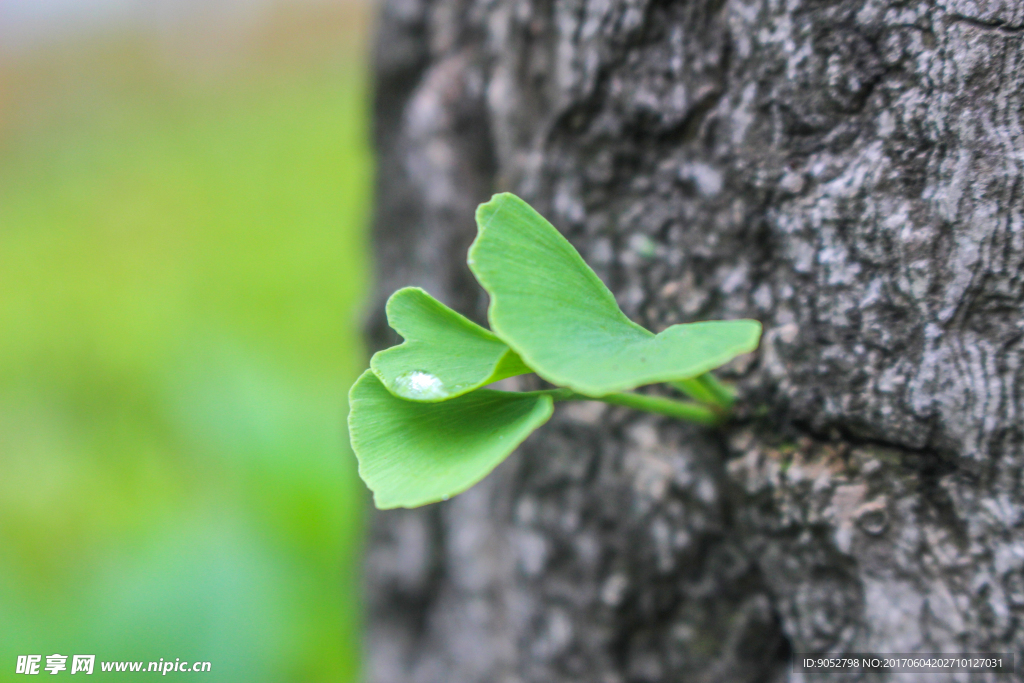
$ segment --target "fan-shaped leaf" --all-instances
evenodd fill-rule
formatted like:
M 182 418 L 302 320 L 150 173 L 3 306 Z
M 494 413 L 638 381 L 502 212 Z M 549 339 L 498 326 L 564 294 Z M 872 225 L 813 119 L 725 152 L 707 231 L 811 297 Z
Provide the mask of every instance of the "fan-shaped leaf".
M 442 401 L 465 394 L 482 386 L 507 377 L 532 372 L 507 345 L 490 332 L 439 302 L 422 289 L 410 287 L 396 291 L 390 298 L 386 307 L 388 322 L 406 341 L 402 344 L 376 353 L 371 360 L 371 369 L 391 393 L 408 400 L 428 402 Z
M 359 474 L 372 491 L 377 508 L 414 507 L 444 500 L 464 491 L 482 479 L 501 462 L 533 431 L 549 419 L 553 408 L 550 395 L 502 392 L 483 389 L 440 403 L 423 403 L 403 400 L 390 394 L 373 373 L 367 370 L 350 390 L 349 428 L 351 444 L 359 462 Z
M 652 383 L 696 377 L 758 347 L 761 324 L 752 320 L 717 321 L 675 325 L 656 335 L 627 319 L 610 292 L 570 243 L 546 220 L 524 201 L 508 193 L 497 195 L 477 209 L 478 235 L 469 252 L 469 267 L 490 296 L 489 319 L 493 332 L 515 350 L 526 364 L 547 381 L 595 397 Z

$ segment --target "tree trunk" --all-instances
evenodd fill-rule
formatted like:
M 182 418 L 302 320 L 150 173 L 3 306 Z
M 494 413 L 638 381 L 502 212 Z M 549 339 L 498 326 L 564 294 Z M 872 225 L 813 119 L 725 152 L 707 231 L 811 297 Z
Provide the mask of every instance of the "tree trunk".
M 762 348 L 720 373 L 738 386 L 743 402 L 734 426 L 717 432 L 597 403 L 561 405 L 552 419 L 479 486 L 442 505 L 376 514 L 367 562 L 369 678 L 373 683 L 722 682 L 804 680 L 788 663 L 792 652 L 1012 652 L 1024 650 L 1024 493 L 1022 489 L 1024 388 L 1024 198 L 1024 3 L 1013 0 L 384 0 L 376 54 L 378 296 L 370 332 L 376 347 L 393 344 L 380 304 L 398 286 L 415 284 L 482 322 L 487 300 L 464 264 L 476 205 L 498 190 L 517 192 L 562 230 L 615 293 L 628 316 L 655 332 L 677 322 L 752 316 L 765 324 Z M 864 680 L 969 680 L 966 674 L 899 675 Z M 815 675 L 813 680 L 859 680 L 855 675 Z

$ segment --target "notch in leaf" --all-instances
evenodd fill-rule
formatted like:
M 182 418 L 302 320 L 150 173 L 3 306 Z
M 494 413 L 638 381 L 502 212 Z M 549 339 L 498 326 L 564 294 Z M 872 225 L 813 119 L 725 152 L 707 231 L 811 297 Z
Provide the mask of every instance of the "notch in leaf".
M 591 397 L 598 397 L 648 384 L 696 377 L 757 348 L 762 325 L 754 320 L 714 321 L 675 325 L 656 335 L 631 321 L 618 307 L 613 295 L 572 246 L 547 220 L 514 194 L 498 194 L 477 209 L 478 235 L 469 251 L 469 267 L 491 298 L 488 315 L 492 331 L 512 348 L 531 369 L 548 381 Z
M 374 494 L 376 508 L 415 507 L 444 500 L 468 489 L 486 476 L 512 452 L 526 437 L 550 418 L 553 408 L 551 396 L 546 394 L 501 392 L 483 389 L 439 403 L 426 403 L 403 400 L 392 395 L 371 371 L 366 371 L 350 389 L 349 433 L 352 446 L 359 463 L 359 474 Z
M 420 288 L 408 287 L 397 291 L 387 300 L 386 311 L 389 325 L 405 339 L 404 343 L 376 353 L 371 360 L 371 368 L 390 393 L 406 400 L 428 402 L 444 401 L 467 393 L 501 379 L 532 372 L 508 346 L 489 331 L 444 305 Z

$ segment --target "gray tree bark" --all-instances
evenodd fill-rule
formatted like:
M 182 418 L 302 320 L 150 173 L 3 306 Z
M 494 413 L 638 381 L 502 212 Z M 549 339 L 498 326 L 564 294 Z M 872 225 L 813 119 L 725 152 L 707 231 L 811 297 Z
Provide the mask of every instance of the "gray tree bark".
M 735 425 L 715 432 L 600 404 L 560 405 L 554 418 L 479 486 L 443 505 L 376 515 L 367 559 L 369 680 L 375 683 L 799 681 L 786 662 L 794 652 L 1013 652 L 1024 651 L 1024 434 L 1024 189 L 1024 2 L 1003 0 L 384 0 L 376 52 L 378 301 L 370 328 L 375 346 L 394 344 L 379 306 L 397 286 L 417 285 L 482 321 L 487 301 L 465 266 L 475 206 L 496 191 L 516 191 L 559 227 L 612 289 L 628 315 L 651 330 L 702 319 L 753 317 L 766 325 L 761 350 L 725 369 L 744 397 Z M 903 675 L 865 680 L 997 680 L 989 675 Z

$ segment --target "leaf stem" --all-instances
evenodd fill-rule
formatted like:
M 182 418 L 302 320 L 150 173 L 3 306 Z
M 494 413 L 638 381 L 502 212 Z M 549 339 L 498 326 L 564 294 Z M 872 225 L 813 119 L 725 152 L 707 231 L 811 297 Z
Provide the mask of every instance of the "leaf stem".
M 680 401 L 662 397 L 631 393 L 614 393 L 595 399 L 609 404 L 620 405 L 649 412 L 660 414 L 685 420 L 706 426 L 715 426 L 721 423 L 724 417 L 723 412 L 712 407 L 688 401 Z
M 735 402 L 735 394 L 729 387 L 721 383 L 710 373 L 705 373 L 697 377 L 669 382 L 672 386 L 691 397 L 700 402 L 715 405 L 727 410 L 731 408 Z
M 623 406 L 685 420 L 706 426 L 718 426 L 726 416 L 724 411 L 714 406 L 707 406 L 692 402 L 634 393 L 615 393 L 599 397 L 592 397 L 576 393 L 570 389 L 560 388 L 529 393 L 549 395 L 556 401 L 579 400 L 597 401 Z
M 567 388 L 552 389 L 524 392 L 533 395 L 546 395 L 551 396 L 552 400 L 557 402 L 571 400 L 598 400 L 584 395 L 578 394 Z
M 705 373 L 698 377 L 697 381 L 701 383 L 715 398 L 716 403 L 726 409 L 730 409 L 736 401 L 736 394 L 732 388 L 722 383 L 711 373 Z
M 719 405 L 716 396 L 697 378 L 686 378 L 688 379 L 677 380 L 669 382 L 670 385 L 679 391 L 700 403 L 715 405 Z
M 690 397 L 704 403 L 710 403 L 728 411 L 736 401 L 736 395 L 731 388 L 722 383 L 711 373 L 669 383 Z

